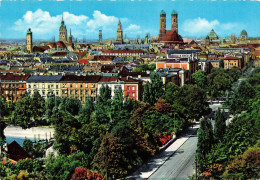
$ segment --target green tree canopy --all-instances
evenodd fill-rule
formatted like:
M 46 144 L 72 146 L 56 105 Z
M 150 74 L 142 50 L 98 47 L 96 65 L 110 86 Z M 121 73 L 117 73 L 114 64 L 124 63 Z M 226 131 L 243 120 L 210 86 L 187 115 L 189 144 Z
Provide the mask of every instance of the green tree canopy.
M 209 106 L 207 101 L 206 94 L 204 90 L 195 85 L 184 85 L 180 90 L 178 94 L 177 101 L 178 106 L 180 106 L 181 107 L 183 116 L 187 118 L 185 119 L 189 119 L 194 120 L 192 119 L 198 120 L 204 115 L 208 113 L 209 111 Z
M 208 164 L 206 163 L 208 163 L 206 158 L 207 156 L 210 152 L 212 148 L 213 142 L 213 132 L 211 122 L 207 120 L 204 118 L 203 117 L 200 121 L 200 127 L 197 134 L 198 134 L 197 154 L 197 159 L 199 166 L 199 168 L 200 172 L 204 172 Z
M 143 96 L 143 101 L 149 103 L 150 105 L 154 105 L 157 100 L 158 99 L 163 96 L 164 90 L 163 82 L 162 81 L 161 77 L 158 73 L 154 72 L 153 71 L 150 75 L 151 83 L 147 83 L 145 86 Z
M 200 88 L 205 89 L 207 88 L 207 76 L 205 72 L 201 70 L 200 70 L 196 71 L 196 72 L 192 74 L 192 76 L 195 82 Z
M 171 82 L 169 82 L 168 84 L 167 82 L 165 93 L 163 97 L 166 101 L 167 102 L 171 104 L 171 105 L 175 103 L 173 102 L 176 101 L 177 96 L 180 90 L 180 87 Z
M 214 133 L 214 138 L 216 142 L 221 141 L 222 141 L 223 137 L 225 133 L 226 125 L 226 121 L 225 116 L 223 111 L 222 113 L 220 109 L 218 109 L 215 114 L 215 118 Z

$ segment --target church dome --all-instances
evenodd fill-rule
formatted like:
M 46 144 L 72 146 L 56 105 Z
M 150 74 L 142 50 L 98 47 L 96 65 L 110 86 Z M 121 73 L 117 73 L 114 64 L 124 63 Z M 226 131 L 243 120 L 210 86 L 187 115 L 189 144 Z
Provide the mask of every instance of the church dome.
M 247 36 L 247 34 L 246 30 L 242 30 L 241 34 L 239 35 L 242 36 Z
M 212 29 L 210 33 L 206 36 L 206 39 L 218 39 L 219 37 L 218 36 L 213 29 Z
M 177 15 L 178 14 L 174 9 L 171 14 L 172 15 Z
M 164 10 L 161 10 L 160 15 L 161 16 L 166 16 L 166 14 Z

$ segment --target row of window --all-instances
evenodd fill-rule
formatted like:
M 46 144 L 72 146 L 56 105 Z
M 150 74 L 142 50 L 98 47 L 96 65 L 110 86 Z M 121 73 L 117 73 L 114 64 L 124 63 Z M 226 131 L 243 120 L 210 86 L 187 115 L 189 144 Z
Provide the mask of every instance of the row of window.
M 17 84 L 2 84 L 2 88 L 12 88 L 13 87 L 17 88 L 20 86 Z M 21 84 L 20 87 L 21 88 L 25 88 L 25 84 Z
M 81 95 L 85 94 L 88 95 L 88 90 L 82 91 L 84 90 L 70 90 L 69 93 L 71 95 L 75 95 L 73 94 L 78 95 L 80 92 L 80 96 Z M 96 91 L 95 90 L 91 90 L 91 95 L 96 95 Z M 62 90 L 62 94 L 68 94 L 68 91 L 66 90 Z
M 6 95 L 10 95 L 13 94 L 14 95 L 25 94 L 25 91 L 20 91 L 22 92 L 18 91 L 4 91 L 5 96 Z
M 31 87 L 35 88 L 39 88 L 40 87 L 39 84 L 32 84 L 34 85 L 29 84 L 28 87 L 29 88 L 33 88 Z M 49 84 L 48 86 L 48 90 L 50 88 L 54 88 L 55 86 L 53 84 Z M 83 84 L 78 85 L 77 83 L 75 87 L 78 88 L 83 88 Z M 92 84 L 91 83 L 90 88 L 96 88 L 96 84 Z M 67 88 L 67 84 L 62 84 L 62 88 Z M 40 85 L 43 87 L 41 88 L 45 88 L 45 84 Z M 59 87 L 58 83 L 56 86 L 56 89 L 60 88 Z M 70 84 L 70 88 L 73 88 L 73 84 Z M 88 84 L 85 84 L 85 88 L 88 88 Z
M 134 93 L 127 93 L 127 97 L 134 97 L 137 95 Z M 132 96 L 130 96 L 130 95 L 131 95 Z

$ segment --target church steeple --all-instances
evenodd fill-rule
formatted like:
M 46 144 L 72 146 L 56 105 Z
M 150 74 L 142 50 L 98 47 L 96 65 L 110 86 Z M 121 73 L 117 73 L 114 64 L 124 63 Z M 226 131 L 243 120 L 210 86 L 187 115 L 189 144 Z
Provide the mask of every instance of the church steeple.
M 121 21 L 119 20 L 117 28 L 117 37 L 116 41 L 119 42 L 123 43 L 123 33 L 122 28 Z
M 67 43 L 67 31 L 64 21 L 63 17 L 62 15 L 61 26 L 60 24 L 59 35 L 59 41 L 61 41 L 65 43 Z
M 70 29 L 70 33 L 69 40 L 69 44 L 72 45 L 72 41 L 71 28 Z

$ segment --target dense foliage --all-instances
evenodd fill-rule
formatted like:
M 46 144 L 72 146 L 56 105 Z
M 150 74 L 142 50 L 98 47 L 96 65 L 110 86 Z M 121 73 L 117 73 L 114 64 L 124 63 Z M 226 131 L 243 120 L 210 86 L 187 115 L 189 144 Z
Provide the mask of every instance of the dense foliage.
M 260 134 L 260 105 L 259 82 L 259 76 L 260 68 L 256 68 L 246 80 L 241 82 L 240 86 L 236 90 L 231 100 L 231 105 L 230 109 L 234 116 L 234 117 L 227 127 L 224 122 L 226 120 L 223 114 L 219 111 L 217 111 L 214 133 L 215 140 L 210 151 L 206 152 L 205 160 L 202 166 L 199 164 L 199 171 L 204 178 L 211 178 L 218 179 L 222 178 L 235 179 L 256 179 L 260 178 L 259 169 L 259 161 L 260 155 L 259 150 L 260 144 L 259 140 Z M 199 134 L 199 139 L 206 134 L 203 133 Z M 200 139 L 197 146 L 199 150 Z

